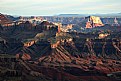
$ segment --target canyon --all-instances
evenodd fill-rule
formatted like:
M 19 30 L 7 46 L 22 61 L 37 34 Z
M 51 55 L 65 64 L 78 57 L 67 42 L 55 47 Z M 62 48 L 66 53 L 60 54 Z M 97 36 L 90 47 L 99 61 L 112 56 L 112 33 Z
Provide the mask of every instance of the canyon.
M 18 23 L 14 23 L 14 25 L 3 25 L 1 22 L 0 29 L 0 80 L 2 81 L 6 80 L 7 81 L 57 81 L 120 81 L 121 79 L 121 46 L 121 40 L 120 35 L 121 27 L 119 26 L 112 26 L 103 24 L 100 18 L 99 17 L 89 16 L 88 18 L 91 26 L 93 21 L 93 27 L 92 28 L 85 28 L 86 32 L 64 32 L 60 30 L 60 26 L 48 21 L 44 21 L 39 24 L 35 26 L 35 25 L 28 21 L 23 21 Z M 6 16 L 2 15 L 4 19 L 0 18 L 1 20 L 5 21 L 9 21 L 9 20 Z M 85 22 L 85 27 L 86 27 L 86 23 Z

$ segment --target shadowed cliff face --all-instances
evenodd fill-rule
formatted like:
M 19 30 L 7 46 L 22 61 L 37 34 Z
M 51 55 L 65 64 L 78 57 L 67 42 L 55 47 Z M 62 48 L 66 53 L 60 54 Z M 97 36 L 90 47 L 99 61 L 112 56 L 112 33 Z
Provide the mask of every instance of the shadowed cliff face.
M 102 80 L 103 81 L 112 81 L 117 80 L 117 77 L 111 77 L 106 75 L 110 74 L 113 76 L 115 76 L 115 72 L 121 71 L 120 66 L 121 68 L 120 53 L 121 46 L 120 44 L 120 40 L 118 39 L 85 39 L 81 40 L 76 38 L 76 40 L 69 42 L 65 41 L 64 43 L 60 43 L 57 48 L 51 48 L 51 46 L 49 42 L 45 41 L 41 41 L 34 44 L 28 47 L 24 47 L 24 46 L 21 42 L 13 41 L 15 42 L 8 40 L 10 41 L 1 40 L 0 44 L 0 52 L 2 53 L 13 54 L 17 56 L 19 63 L 20 61 L 19 65 L 21 68 L 23 73 L 22 77 L 26 77 L 25 80 L 30 80 L 29 76 L 30 77 L 33 77 L 32 80 L 36 78 L 37 79 L 43 78 L 49 81 L 51 80 L 54 81 L 54 80 L 59 81 L 69 80 L 71 81 L 75 80 L 76 81 L 82 80 L 83 81 L 90 81 L 90 79 L 94 81 Z M 3 47 L 4 45 L 4 49 Z
M 120 44 L 120 39 L 92 39 L 86 40 L 86 38 L 84 42 L 79 41 L 81 42 L 75 42 L 75 44 L 79 51 L 83 54 L 85 52 L 86 53 L 90 53 L 88 54 L 99 56 L 106 57 L 106 56 L 111 58 L 114 59 L 120 59 L 120 55 L 121 51 L 120 52 L 121 46 L 120 48 L 121 42 Z
M 6 40 L 1 38 L 0 43 L 0 53 L 3 54 L 16 54 L 20 52 L 22 47 L 23 47 L 23 46 L 22 42 L 18 40 L 18 41 L 14 39 Z
M 56 55 L 60 58 L 60 56 L 66 57 L 66 56 L 63 55 L 67 54 L 67 56 L 72 55 L 74 57 L 81 57 L 85 56 L 83 57 L 90 55 L 94 55 L 98 57 L 109 58 L 110 58 L 114 59 L 119 60 L 121 59 L 121 54 L 120 56 L 121 51 L 120 48 L 121 50 L 121 45 L 120 41 L 121 41 L 120 39 L 87 39 L 79 40 L 81 39 L 76 39 L 76 41 L 68 42 L 64 41 L 66 42 L 63 44 L 59 43 L 61 44 L 56 48 L 55 49 L 51 48 L 51 47 L 50 43 L 45 41 L 45 42 L 43 41 L 35 43 L 32 46 L 26 47 L 22 44 L 22 42 L 17 41 L 13 39 L 11 40 L 13 41 L 8 40 L 10 41 L 3 40 L 3 42 L 1 39 L 0 46 L 0 53 L 5 54 L 3 53 L 8 54 L 16 54 L 20 53 L 20 54 L 24 53 L 29 54 L 34 60 L 34 58 L 38 58 L 42 56 L 50 55 L 52 56 L 58 54 Z M 61 55 L 59 56 L 57 55 Z M 55 58 L 54 56 L 53 58 Z
M 88 45 L 90 45 L 90 46 L 85 49 L 85 51 L 88 50 L 87 52 L 81 52 L 81 55 L 77 50 L 78 50 L 76 46 L 72 42 L 71 44 L 67 43 L 65 45 L 61 45 L 56 48 L 52 49 L 50 49 L 50 52 L 45 53 L 39 57 L 38 61 L 32 63 L 30 62 L 24 64 L 23 69 L 25 66 L 26 65 L 33 71 L 41 73 L 45 76 L 51 78 L 52 80 L 61 81 L 67 80 L 74 81 L 72 80 L 78 81 L 80 80 L 85 81 L 89 81 L 91 80 L 96 81 L 100 80 L 105 81 L 113 81 L 118 79 L 115 77 L 109 77 L 106 75 L 114 73 L 115 72 L 121 71 L 120 66 L 121 68 L 121 61 L 119 60 L 115 60 L 108 58 L 110 57 L 102 56 L 96 56 L 94 52 L 93 54 L 94 51 L 92 51 L 90 43 L 92 42 L 86 41 L 87 46 Z M 73 51 L 71 50 L 76 50 L 76 51 L 71 52 Z M 28 76 L 33 76 L 31 75 L 25 75 Z M 26 74 L 26 70 L 24 71 Z M 30 73 L 28 70 L 27 72 Z M 85 43 L 84 44 L 85 46 Z M 88 44 L 87 43 L 88 42 Z

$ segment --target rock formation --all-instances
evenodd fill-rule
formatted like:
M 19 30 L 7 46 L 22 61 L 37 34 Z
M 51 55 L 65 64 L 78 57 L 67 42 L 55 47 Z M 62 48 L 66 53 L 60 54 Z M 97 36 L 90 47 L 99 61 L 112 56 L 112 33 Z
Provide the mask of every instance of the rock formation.
M 86 22 L 86 28 L 92 28 L 97 27 L 104 26 L 104 25 L 101 20 L 100 17 L 92 16 L 87 17 L 85 18 L 89 20 Z
M 0 24 L 3 26 L 11 26 L 12 25 L 12 21 L 8 19 L 5 15 L 0 13 Z

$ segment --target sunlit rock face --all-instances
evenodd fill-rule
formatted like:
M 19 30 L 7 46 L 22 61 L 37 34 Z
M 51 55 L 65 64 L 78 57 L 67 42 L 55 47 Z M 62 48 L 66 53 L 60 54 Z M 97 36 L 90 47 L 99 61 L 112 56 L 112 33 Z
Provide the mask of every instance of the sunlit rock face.
M 85 18 L 89 20 L 86 22 L 86 28 L 92 28 L 97 27 L 104 26 L 104 25 L 101 20 L 100 17 L 93 16 L 89 16 Z

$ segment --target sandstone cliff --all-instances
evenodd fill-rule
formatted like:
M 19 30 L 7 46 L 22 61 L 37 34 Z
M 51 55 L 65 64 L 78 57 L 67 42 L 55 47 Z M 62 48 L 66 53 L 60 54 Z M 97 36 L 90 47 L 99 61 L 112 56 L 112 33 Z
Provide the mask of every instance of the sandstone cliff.
M 86 22 L 86 28 L 92 28 L 97 27 L 104 26 L 104 25 L 101 20 L 100 17 L 92 16 L 87 17 L 85 18 L 89 20 Z

